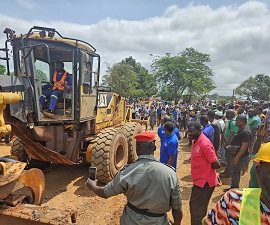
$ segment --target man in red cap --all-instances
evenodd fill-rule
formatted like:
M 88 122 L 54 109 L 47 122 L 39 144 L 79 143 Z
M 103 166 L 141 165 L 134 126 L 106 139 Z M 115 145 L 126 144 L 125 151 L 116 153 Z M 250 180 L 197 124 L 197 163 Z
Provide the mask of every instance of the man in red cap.
M 145 131 L 147 132 L 143 132 L 136 135 L 133 137 L 135 138 L 137 143 L 140 142 L 155 142 L 155 134 L 153 132 L 149 132 Z
M 136 139 L 136 149 L 138 157 L 137 161 L 125 167 L 117 173 L 113 180 L 104 187 L 97 186 L 96 181 L 88 179 L 86 183 L 87 187 L 101 197 L 106 198 L 123 193 L 127 198 L 128 202 L 123 211 L 123 213 L 120 219 L 120 225 L 128 225 L 135 224 L 146 225 L 150 224 L 163 225 L 167 225 L 170 223 L 166 213 L 172 209 L 172 213 L 174 221 L 170 221 L 173 225 L 180 225 L 182 218 L 182 202 L 179 183 L 176 174 L 173 169 L 159 162 L 158 158 L 154 157 L 154 151 L 156 150 L 155 141 L 155 133 L 146 131 L 136 135 L 134 138 Z
M 240 106 L 240 104 L 236 103 L 234 106 L 235 110 L 238 110 Z

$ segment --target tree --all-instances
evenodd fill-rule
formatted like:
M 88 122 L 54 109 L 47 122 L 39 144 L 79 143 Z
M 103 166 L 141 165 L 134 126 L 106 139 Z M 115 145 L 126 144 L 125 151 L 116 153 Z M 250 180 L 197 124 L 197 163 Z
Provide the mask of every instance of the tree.
M 113 89 L 111 90 L 125 97 L 129 98 L 138 94 L 138 91 L 136 90 L 137 82 L 137 74 L 133 71 L 131 66 L 125 63 L 121 62 L 122 63 L 118 63 L 114 64 L 111 68 L 108 64 L 107 67 L 107 72 L 108 74 L 103 76 L 102 79 L 102 85 L 107 85 Z
M 0 66 L 0 75 L 5 75 L 6 71 L 6 70 L 5 66 L 1 65 Z
M 47 79 L 46 73 L 39 69 L 37 69 L 36 72 L 37 73 L 36 76 L 43 82 L 48 82 L 48 77 Z
M 208 98 L 212 100 L 218 100 L 219 98 L 219 94 L 217 93 L 213 93 L 215 94 L 208 95 Z
M 41 70 L 37 69 L 37 77 L 41 79 L 41 81 L 46 82 L 48 82 L 47 78 L 46 73 Z M 5 66 L 1 65 L 0 66 L 0 75 L 4 75 L 6 73 L 6 69 Z M 10 76 L 14 76 L 14 72 L 10 72 Z
M 155 78 L 153 75 L 153 74 L 148 73 L 148 71 L 146 68 L 142 67 L 140 63 L 136 62 L 136 60 L 131 57 L 133 56 L 130 56 L 130 57 L 123 60 L 121 61 L 131 66 L 133 71 L 137 74 L 138 79 L 136 88 L 139 94 L 138 96 L 141 97 L 150 97 L 156 94 L 157 92 L 157 87 Z
M 258 74 L 254 77 L 250 77 L 239 85 L 235 90 L 235 93 L 240 95 L 244 95 L 248 97 L 252 97 L 252 98 L 260 100 L 264 100 L 268 101 L 269 100 L 270 90 L 270 80 L 269 76 L 262 74 Z
M 130 55 L 130 57 L 123 60 L 119 63 L 114 64 L 113 66 L 107 65 L 107 75 L 102 76 L 102 85 L 107 85 L 111 87 L 113 91 L 118 93 L 127 98 L 134 97 L 150 97 L 157 93 L 156 82 L 154 76 L 151 74 L 134 59 Z
M 255 80 L 256 80 L 258 86 L 257 87 L 257 91 L 253 93 L 252 97 L 256 99 L 267 100 L 267 101 L 269 100 L 270 90 L 270 79 L 268 75 L 260 74 L 259 74 L 255 76 Z
M 212 79 L 213 73 L 212 69 L 208 67 L 205 63 L 210 62 L 210 56 L 207 54 L 203 54 L 192 48 L 187 48 L 176 56 L 172 56 L 168 53 L 164 56 L 160 57 L 160 56 L 153 60 L 151 67 L 153 73 L 156 78 L 158 85 L 159 92 L 161 96 L 166 96 L 166 100 L 175 100 L 177 103 L 181 97 L 185 94 L 194 95 L 204 95 L 208 93 L 215 88 L 214 82 Z

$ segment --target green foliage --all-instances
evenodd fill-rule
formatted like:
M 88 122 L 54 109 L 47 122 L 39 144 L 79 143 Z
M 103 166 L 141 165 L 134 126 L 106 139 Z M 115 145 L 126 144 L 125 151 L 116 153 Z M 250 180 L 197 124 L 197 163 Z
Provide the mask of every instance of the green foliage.
M 219 94 L 215 93 L 211 95 L 208 95 L 208 98 L 211 100 L 218 100 L 219 98 Z
M 223 96 L 218 100 L 217 104 L 220 105 L 224 105 L 229 102 L 233 102 L 237 100 L 237 99 L 231 96 Z
M 235 90 L 235 93 L 240 95 L 244 95 L 250 97 L 250 96 L 255 99 L 260 100 L 269 100 L 270 90 L 270 80 L 269 76 L 263 74 L 259 74 L 254 77 L 250 77 L 239 85 Z
M 108 74 L 103 76 L 102 79 L 102 85 L 107 85 L 112 88 L 112 91 L 118 93 L 123 96 L 126 97 L 130 97 L 136 95 L 137 91 L 136 89 L 137 83 L 137 74 L 133 71 L 131 66 L 125 63 L 121 62 L 122 63 L 118 63 L 114 64 L 111 68 L 108 64 L 107 67 L 107 72 Z
M 162 99 L 173 100 L 177 103 L 181 97 L 185 94 L 195 95 L 197 96 L 204 95 L 208 93 L 216 87 L 212 79 L 213 75 L 214 75 L 212 69 L 205 64 L 211 61 L 209 55 L 201 53 L 196 50 L 192 48 L 187 48 L 176 56 L 172 56 L 168 53 L 164 56 L 160 57 L 160 56 L 153 60 L 151 67 L 158 84 L 159 95 L 164 97 Z
M 142 67 L 140 63 L 136 62 L 136 60 L 130 57 L 123 60 L 119 63 L 114 64 L 111 68 L 108 64 L 107 67 L 107 75 L 102 76 L 102 85 L 107 85 L 111 87 L 113 91 L 118 93 L 125 97 L 129 97 L 128 98 L 137 96 L 138 97 L 149 97 L 157 93 L 157 91 L 155 79 L 153 75 L 148 73 L 148 71 L 143 67 Z
M 41 79 L 41 81 L 46 82 L 48 82 L 47 78 L 46 73 L 41 70 L 37 69 L 37 77 Z M 6 70 L 5 66 L 1 65 L 0 66 L 0 75 L 2 75 L 6 74 Z M 14 76 L 14 72 L 10 72 L 10 76 Z
M 151 74 L 143 67 L 142 67 L 140 63 L 136 62 L 136 60 L 131 57 L 133 56 L 130 56 L 130 57 L 123 60 L 121 61 L 131 66 L 133 71 L 137 74 L 138 79 L 137 80 L 137 84 L 136 88 L 138 93 L 137 97 L 150 97 L 156 94 L 157 93 L 157 89 L 155 77 Z
M 47 79 L 46 73 L 39 69 L 36 70 L 36 75 L 41 81 L 42 82 L 48 82 L 48 77 Z
M 5 75 L 6 71 L 6 70 L 5 66 L 1 65 L 0 66 L 0 75 Z

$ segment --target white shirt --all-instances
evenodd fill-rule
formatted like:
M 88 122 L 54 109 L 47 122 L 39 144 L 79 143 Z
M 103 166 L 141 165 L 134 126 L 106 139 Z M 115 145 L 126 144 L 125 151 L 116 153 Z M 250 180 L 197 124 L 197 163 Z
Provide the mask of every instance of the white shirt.
M 218 123 L 219 122 L 221 127 L 221 131 L 224 132 L 225 127 L 225 123 L 223 119 L 218 119 Z

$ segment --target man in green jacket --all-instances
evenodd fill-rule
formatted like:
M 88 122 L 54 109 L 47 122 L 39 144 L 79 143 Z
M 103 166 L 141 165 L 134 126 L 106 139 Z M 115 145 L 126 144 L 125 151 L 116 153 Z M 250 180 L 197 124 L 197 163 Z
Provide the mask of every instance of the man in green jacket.
M 155 134 L 152 132 L 142 132 L 134 137 L 136 140 L 136 148 L 138 159 L 136 162 L 129 165 L 117 173 L 113 180 L 104 187 L 97 186 L 96 181 L 88 179 L 86 183 L 87 187 L 101 197 L 106 198 L 123 193 L 127 197 L 128 203 L 124 208 L 123 213 L 120 219 L 120 225 L 134 225 L 138 224 L 143 225 L 153 224 L 158 225 L 169 225 L 169 220 L 166 213 L 172 209 L 172 213 L 174 221 L 171 220 L 171 224 L 180 225 L 182 218 L 182 202 L 179 183 L 176 174 L 173 169 L 159 162 L 159 160 L 153 155 L 156 148 L 155 143 Z

